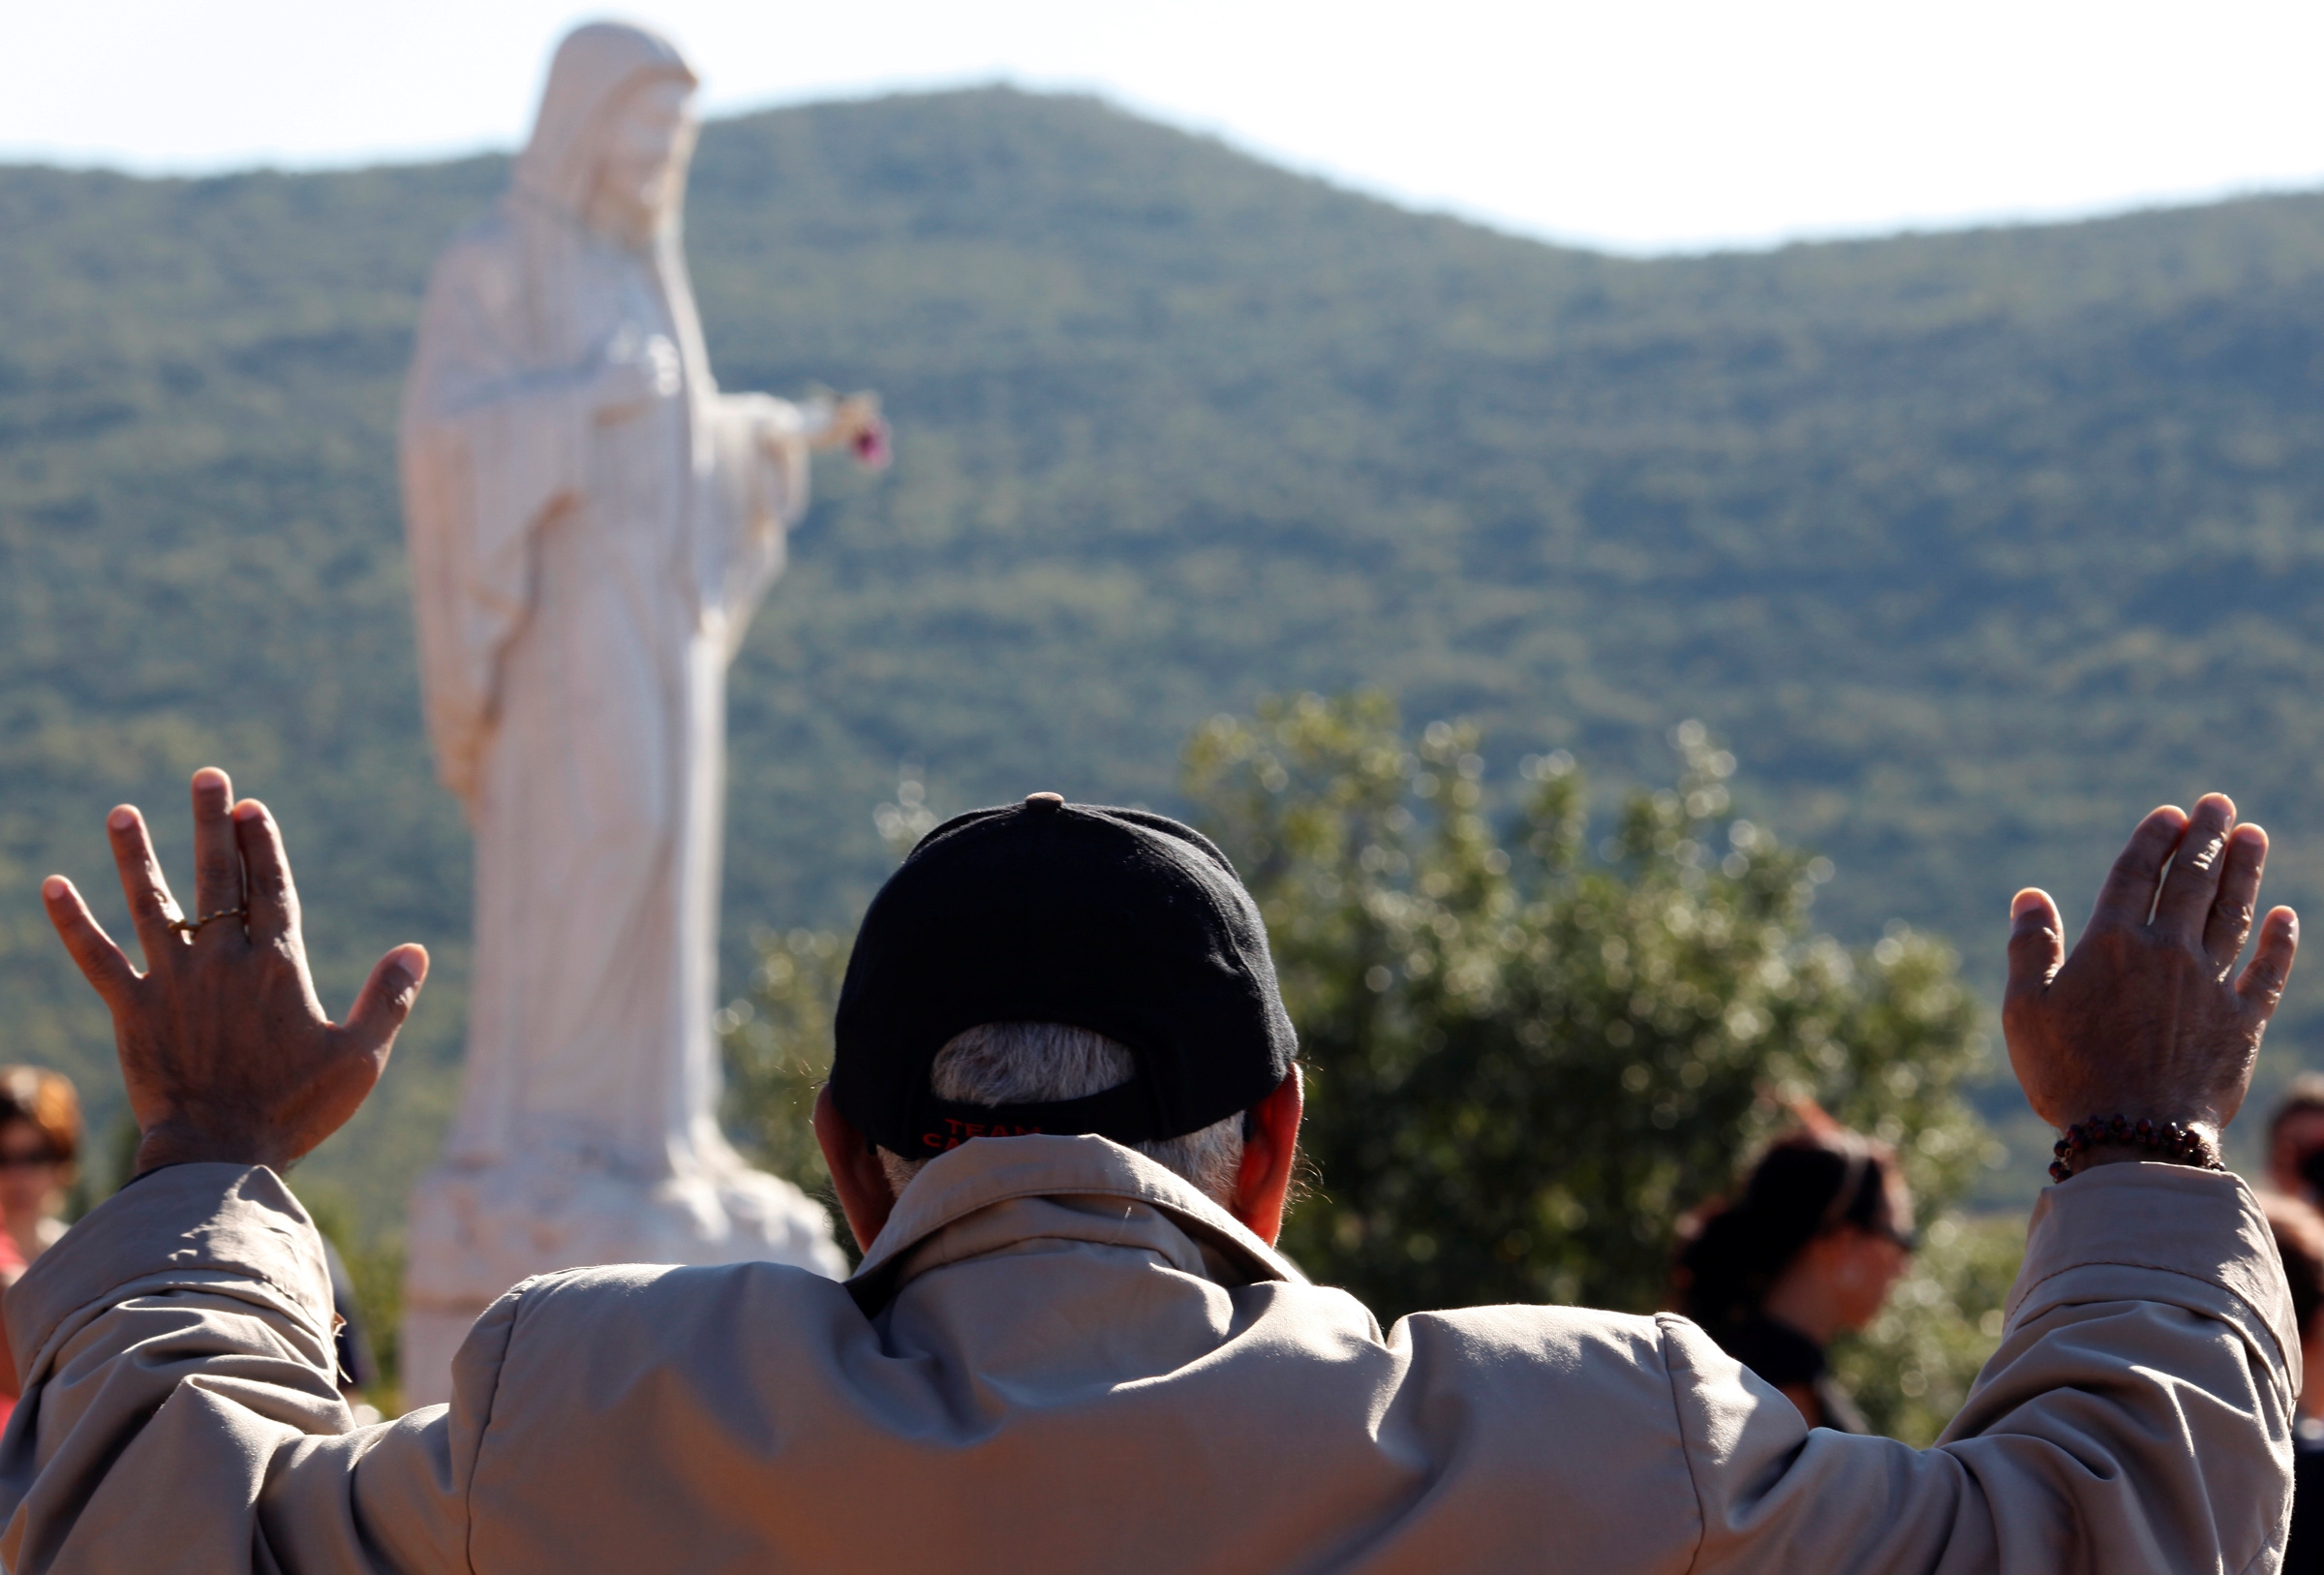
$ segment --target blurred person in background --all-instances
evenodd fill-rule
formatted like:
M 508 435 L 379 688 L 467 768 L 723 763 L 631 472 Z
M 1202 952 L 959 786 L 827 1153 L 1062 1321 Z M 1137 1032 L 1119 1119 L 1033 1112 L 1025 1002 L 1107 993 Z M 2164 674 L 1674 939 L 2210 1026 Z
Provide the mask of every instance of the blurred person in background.
M 75 1178 L 82 1127 L 78 1100 L 70 1080 L 55 1071 L 24 1065 L 0 1067 L 0 1289 L 15 1283 L 28 1265 L 65 1232 L 62 1216 L 67 1192 Z M 0 1426 L 14 1409 L 17 1393 L 16 1368 L 4 1329 L 0 1329 Z
M 2294 1197 L 2263 1194 L 2262 1207 L 2284 1265 L 2304 1361 L 2304 1378 L 2298 1397 L 2294 1437 L 2294 1502 L 2282 1575 L 2324 1572 L 2324 1214 Z
M 0 1220 L 23 1264 L 38 1258 L 67 1229 L 62 1218 L 68 1190 L 76 1178 L 82 1129 L 81 1112 L 72 1081 L 56 1071 L 22 1065 L 0 1068 Z
M 1824 1348 L 1836 1335 L 1864 1327 L 1878 1314 L 1915 1249 L 1910 1197 L 1891 1151 L 1841 1127 L 1814 1105 L 1801 1105 L 1802 1127 L 1774 1141 L 1753 1167 L 1736 1202 L 1711 1202 L 1682 1224 L 1673 1279 L 1680 1311 L 1695 1319 L 1725 1350 L 1787 1396 L 1810 1426 L 1859 1434 L 1871 1431 L 1862 1414 L 1829 1372 Z
M 2309 1071 L 2297 1075 L 2270 1120 L 2267 1182 L 2277 1192 L 2313 1204 L 2324 1202 L 2324 1073 Z
M 0 1429 L 5 1427 L 21 1394 L 15 1360 L 4 1324 L 0 1324 Z M 13 1286 L 29 1267 L 9 1239 L 0 1234 L 0 1289 Z

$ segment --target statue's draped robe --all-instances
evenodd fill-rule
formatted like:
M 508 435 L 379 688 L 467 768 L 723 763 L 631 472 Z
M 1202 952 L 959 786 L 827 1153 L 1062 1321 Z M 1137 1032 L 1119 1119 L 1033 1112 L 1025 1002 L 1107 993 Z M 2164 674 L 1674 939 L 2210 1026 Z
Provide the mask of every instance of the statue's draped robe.
M 675 222 L 638 249 L 597 236 L 582 221 L 598 160 L 592 141 L 621 91 L 653 75 L 684 75 L 683 63 L 648 35 L 605 28 L 606 38 L 559 60 L 536 130 L 500 209 L 451 245 L 431 281 L 403 415 L 404 474 L 429 729 L 443 782 L 466 802 L 476 836 L 476 917 L 466 1089 L 445 1158 L 451 1165 L 493 1166 L 519 1150 L 653 1179 L 740 1168 L 714 1125 L 718 1076 L 712 1022 L 726 669 L 754 604 L 782 564 L 784 529 L 804 510 L 809 470 L 802 412 L 767 396 L 720 396 L 709 373 Z M 614 423 L 599 423 L 591 387 L 605 364 L 660 336 L 678 348 L 684 389 Z

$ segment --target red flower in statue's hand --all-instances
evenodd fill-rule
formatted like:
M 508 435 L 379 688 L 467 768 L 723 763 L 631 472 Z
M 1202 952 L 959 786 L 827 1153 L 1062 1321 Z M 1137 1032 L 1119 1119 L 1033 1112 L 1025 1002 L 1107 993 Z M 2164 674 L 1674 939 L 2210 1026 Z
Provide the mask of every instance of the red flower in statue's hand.
M 855 436 L 852 445 L 854 454 L 861 467 L 870 470 L 882 470 L 892 461 L 892 436 L 890 426 L 884 417 L 875 415 Z

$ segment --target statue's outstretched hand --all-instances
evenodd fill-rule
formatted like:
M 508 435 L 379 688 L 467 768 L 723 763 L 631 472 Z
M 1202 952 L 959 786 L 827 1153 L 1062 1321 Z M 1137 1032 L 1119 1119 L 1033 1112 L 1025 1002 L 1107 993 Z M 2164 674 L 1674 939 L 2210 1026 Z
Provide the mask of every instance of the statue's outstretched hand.
M 70 880 L 53 875 L 43 883 L 46 910 L 74 960 L 110 1010 L 132 1113 L 141 1133 L 136 1170 L 187 1160 L 221 1160 L 284 1167 L 318 1145 L 353 1114 L 378 1080 L 428 970 L 427 952 L 413 943 L 393 948 L 375 966 L 345 1025 L 327 1019 L 310 979 L 291 873 L 276 824 L 257 800 L 234 803 L 227 774 L 205 767 L 191 780 L 196 857 L 195 930 L 187 934 L 138 811 L 123 805 L 108 817 L 108 836 L 147 970 L 140 974 L 98 923 Z
M 870 435 L 885 428 L 879 395 L 869 391 L 860 391 L 839 399 L 831 408 L 829 424 L 813 439 L 812 447 L 819 449 L 855 448 Z
M 2258 825 L 2236 825 L 2233 801 L 2215 793 L 2198 801 L 2192 816 L 2167 805 L 2151 813 L 2134 831 L 2104 883 L 2084 935 L 2068 957 L 2057 907 L 2045 892 L 2028 887 L 2014 897 L 2003 1019 L 2011 1064 L 2035 1113 L 2056 1127 L 2100 1116 L 2186 1123 L 2216 1139 L 2245 1097 L 2266 1024 L 2280 999 L 2297 948 L 2297 917 L 2288 907 L 2267 912 L 2252 958 L 2238 975 L 2234 967 L 2250 936 L 2268 842 Z M 2096 1158 L 2138 1158 L 2141 1150 L 2123 1147 Z

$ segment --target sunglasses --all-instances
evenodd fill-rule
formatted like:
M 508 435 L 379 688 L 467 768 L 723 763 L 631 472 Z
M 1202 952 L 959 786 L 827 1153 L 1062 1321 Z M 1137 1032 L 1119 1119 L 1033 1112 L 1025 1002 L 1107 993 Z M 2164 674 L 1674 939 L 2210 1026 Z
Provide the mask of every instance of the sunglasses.
M 1848 1141 L 1848 1162 L 1841 1186 L 1827 1207 L 1818 1234 L 1847 1223 L 1846 1215 L 1854 1205 L 1867 1180 L 1872 1164 L 1872 1151 L 1862 1140 L 1850 1134 Z M 1855 1227 L 1875 1237 L 1890 1242 L 1909 1255 L 1915 1254 L 1920 1245 L 1918 1229 L 1901 1227 L 1884 1219 L 1877 1225 L 1859 1225 Z
M 0 1171 L 16 1170 L 52 1166 L 63 1162 L 59 1157 L 47 1151 L 25 1154 L 8 1154 L 0 1151 Z

